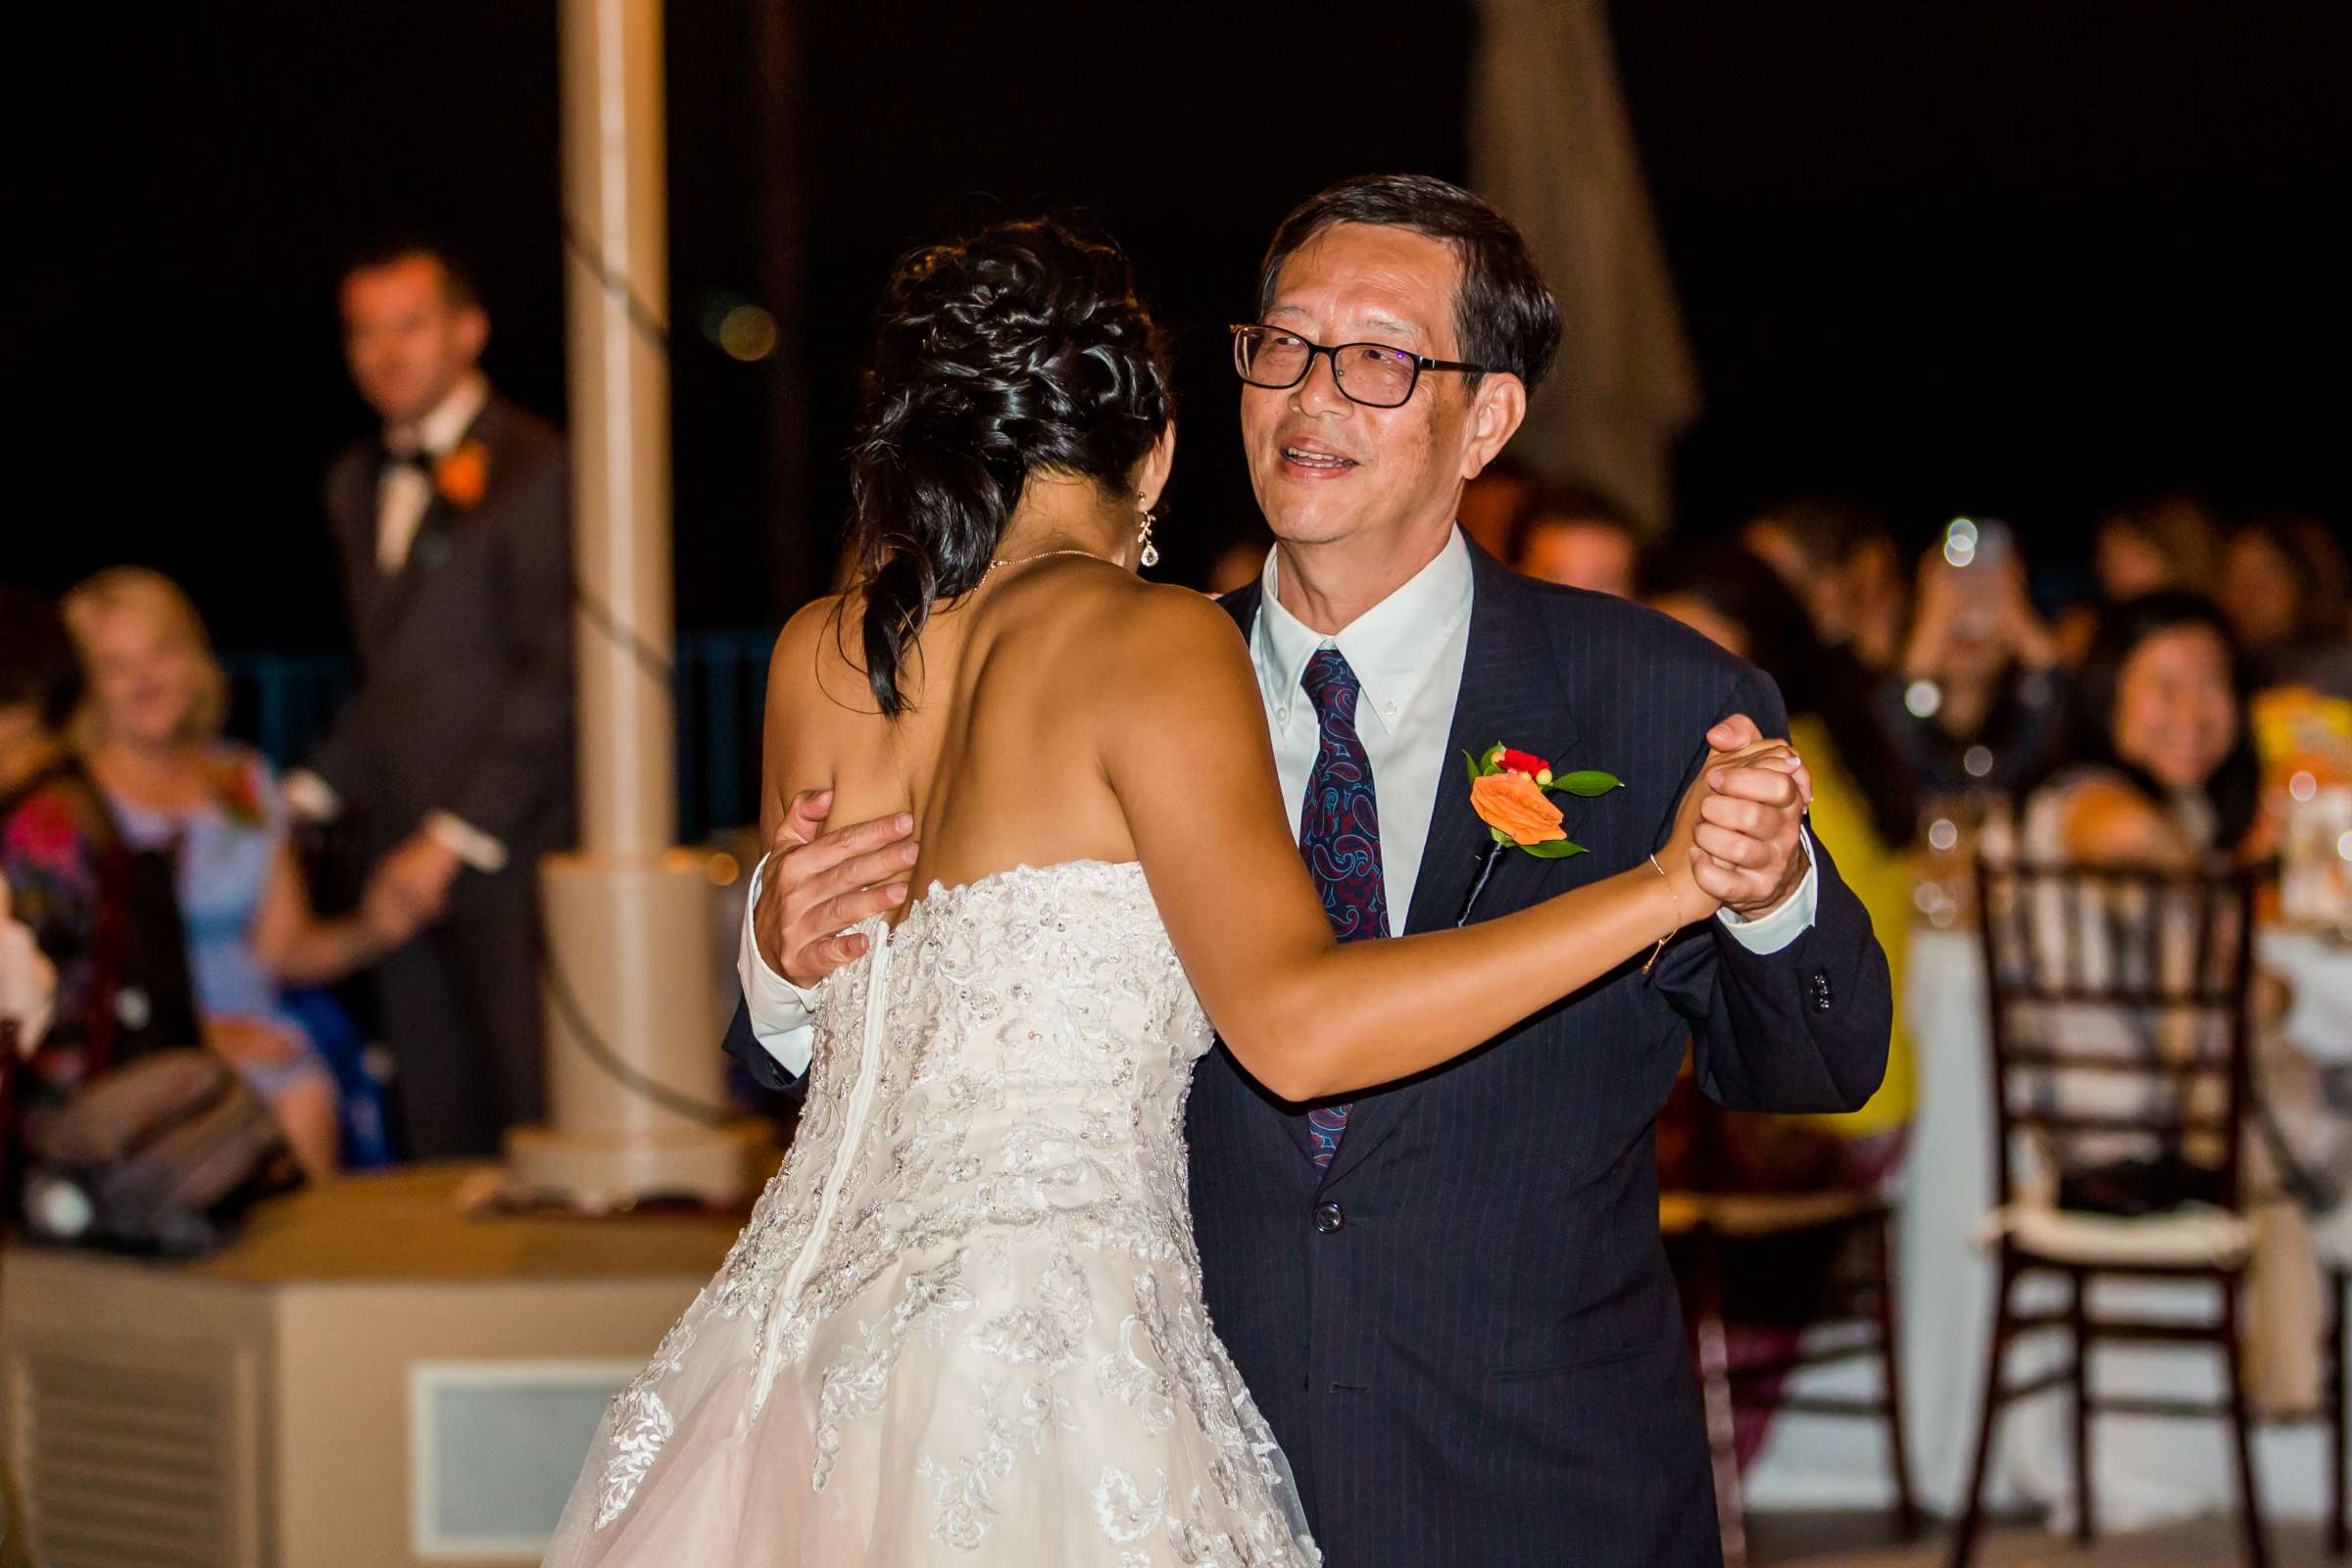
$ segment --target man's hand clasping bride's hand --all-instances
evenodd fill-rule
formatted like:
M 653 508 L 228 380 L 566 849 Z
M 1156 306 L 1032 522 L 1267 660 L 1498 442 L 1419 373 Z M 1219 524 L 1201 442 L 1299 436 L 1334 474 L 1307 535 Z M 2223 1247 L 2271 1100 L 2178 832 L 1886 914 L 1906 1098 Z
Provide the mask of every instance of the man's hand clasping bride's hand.
M 1766 742 L 1757 725 L 1746 714 L 1735 714 L 1716 724 L 1704 737 L 1712 754 L 1705 765 L 1709 792 L 1698 804 L 1699 820 L 1691 831 L 1690 871 L 1701 891 L 1742 919 L 1757 919 L 1779 908 L 1799 887 L 1811 864 L 1798 827 L 1813 795 L 1812 781 L 1799 756 L 1784 742 Z
M 919 846 L 909 840 L 914 820 L 906 812 L 820 832 L 834 804 L 831 790 L 804 791 L 793 798 L 771 847 L 753 923 L 760 954 L 770 969 L 805 990 L 864 953 L 868 939 L 848 928 L 904 904 Z

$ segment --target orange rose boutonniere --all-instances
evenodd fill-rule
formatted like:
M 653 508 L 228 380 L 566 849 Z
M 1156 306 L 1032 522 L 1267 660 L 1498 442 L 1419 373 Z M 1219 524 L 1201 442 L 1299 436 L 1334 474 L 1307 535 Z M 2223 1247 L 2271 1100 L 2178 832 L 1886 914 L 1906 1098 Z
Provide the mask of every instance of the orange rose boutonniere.
M 1509 845 L 1541 858 L 1562 858 L 1586 852 L 1565 836 L 1562 813 L 1547 797 L 1553 791 L 1585 798 L 1597 797 L 1624 786 L 1622 780 L 1604 771 L 1587 769 L 1556 775 L 1546 760 L 1496 743 L 1481 757 L 1464 754 L 1470 776 L 1471 806 L 1490 829 L 1496 848 Z
M 472 509 L 484 499 L 489 479 L 488 452 L 480 440 L 466 440 L 434 464 L 433 476 L 435 487 L 441 497 L 460 509 Z

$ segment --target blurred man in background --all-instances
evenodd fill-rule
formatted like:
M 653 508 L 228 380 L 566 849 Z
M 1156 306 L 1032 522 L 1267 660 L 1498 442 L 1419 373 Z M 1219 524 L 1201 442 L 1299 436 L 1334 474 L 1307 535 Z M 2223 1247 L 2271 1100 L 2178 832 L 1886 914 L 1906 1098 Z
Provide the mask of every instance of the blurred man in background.
M 1741 529 L 1740 542 L 1780 574 L 1805 607 L 1819 641 L 1828 648 L 1841 650 L 1864 669 L 1885 671 L 1897 657 L 1907 616 L 1907 569 L 1885 521 L 1866 509 L 1836 500 L 1807 498 L 1781 502 L 1760 513 Z
M 1497 458 L 1465 484 L 1456 512 L 1456 520 L 1470 539 L 1498 560 L 1509 560 L 1509 537 L 1514 517 L 1535 498 L 1537 483 L 1507 456 Z
M 1626 598 L 1634 597 L 1641 540 L 1631 516 L 1612 499 L 1597 491 L 1581 487 L 1552 485 L 1537 493 L 1513 520 L 1506 560 L 1517 572 L 1542 580 Z
M 469 279 L 443 252 L 409 244 L 363 257 L 343 277 L 340 301 L 347 361 L 356 388 L 383 421 L 379 437 L 353 444 L 331 465 L 324 493 L 359 666 L 360 684 L 308 768 L 288 778 L 288 800 L 313 820 L 351 815 L 355 840 L 383 881 L 434 925 L 382 961 L 378 990 L 384 1034 L 398 1056 L 400 1097 L 413 1154 L 456 1158 L 495 1152 L 504 1128 L 536 1119 L 542 1102 L 534 869 L 541 855 L 568 844 L 572 825 L 570 531 L 566 460 L 556 430 L 494 392 L 478 366 L 491 324 Z

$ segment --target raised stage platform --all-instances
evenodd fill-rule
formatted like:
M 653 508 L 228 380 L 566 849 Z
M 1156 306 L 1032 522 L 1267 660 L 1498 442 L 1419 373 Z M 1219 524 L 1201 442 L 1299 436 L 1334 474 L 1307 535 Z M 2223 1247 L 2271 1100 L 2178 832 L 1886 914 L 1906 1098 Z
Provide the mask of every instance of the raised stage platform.
M 653 1213 L 595 1219 L 464 1211 L 459 1197 L 490 1168 L 442 1164 L 355 1177 L 265 1206 L 239 1244 L 205 1261 L 175 1264 L 11 1245 L 0 1256 L 0 1420 L 33 1538 L 48 1568 L 477 1568 L 535 1561 L 608 1396 L 630 1376 L 723 1257 L 743 1214 Z

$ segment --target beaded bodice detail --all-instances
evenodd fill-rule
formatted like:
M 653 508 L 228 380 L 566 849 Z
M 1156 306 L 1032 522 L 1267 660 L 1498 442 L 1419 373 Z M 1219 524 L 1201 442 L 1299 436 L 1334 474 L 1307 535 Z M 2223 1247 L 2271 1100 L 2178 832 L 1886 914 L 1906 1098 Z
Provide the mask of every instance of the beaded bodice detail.
M 877 1468 L 906 1486 L 934 1549 L 1022 1560 L 1018 1514 L 1042 1496 L 1067 1499 L 1102 1548 L 1086 1562 L 1286 1568 L 1314 1561 L 1286 1464 L 1207 1321 L 1191 1226 L 1182 1126 L 1192 1068 L 1212 1038 L 1136 863 L 1082 860 L 1004 872 L 913 901 L 896 929 L 869 921 L 870 949 L 819 988 L 808 1097 L 790 1152 L 720 1270 L 609 1413 L 594 1508 L 598 1533 L 623 1518 L 688 1416 L 671 1405 L 705 1384 L 719 1341 L 755 1364 L 740 1424 L 808 1422 L 806 1486 L 822 1494 L 848 1477 L 863 1496 Z
M 934 885 L 894 930 L 869 921 L 870 952 L 830 978 L 819 992 L 810 1083 L 791 1152 L 727 1261 L 716 1288 L 722 1310 L 760 1313 L 773 1355 L 794 1359 L 811 1323 L 858 1291 L 879 1266 L 985 1224 L 1044 1228 L 1086 1242 L 1158 1254 L 1190 1237 L 1181 1124 L 1192 1064 L 1209 1048 L 1210 1031 L 1134 862 L 1071 861 L 1039 869 L 1022 866 L 954 889 Z

